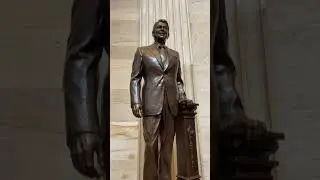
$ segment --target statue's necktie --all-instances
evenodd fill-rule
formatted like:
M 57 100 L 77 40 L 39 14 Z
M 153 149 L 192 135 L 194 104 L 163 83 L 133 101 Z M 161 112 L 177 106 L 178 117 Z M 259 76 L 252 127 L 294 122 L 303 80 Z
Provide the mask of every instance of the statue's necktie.
M 164 46 L 160 46 L 159 49 L 160 55 L 162 62 L 163 65 L 165 65 L 167 60 L 165 51 L 165 47 Z

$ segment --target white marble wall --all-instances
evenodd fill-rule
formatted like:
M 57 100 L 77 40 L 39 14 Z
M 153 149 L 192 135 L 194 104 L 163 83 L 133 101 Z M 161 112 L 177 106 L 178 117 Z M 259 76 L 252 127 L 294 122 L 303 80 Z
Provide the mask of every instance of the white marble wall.
M 138 154 L 138 130 L 139 130 L 136 122 L 114 122 L 111 124 L 110 133 L 111 138 L 110 141 L 110 179 L 115 180 L 132 180 L 137 179 L 138 167 L 138 160 L 137 162 Z
M 110 99 L 111 103 L 110 110 L 111 114 L 110 139 L 110 178 L 113 180 L 136 180 L 138 176 L 139 168 L 138 169 L 139 135 L 138 120 L 132 115 L 130 105 L 129 86 L 132 61 L 133 56 L 138 45 L 139 37 L 139 19 L 138 0 L 110 0 L 110 18 L 111 32 L 110 36 L 111 40 L 111 44 L 110 75 Z
M 210 180 L 210 142 L 210 120 L 210 0 L 189 0 L 189 11 L 191 30 L 192 58 L 192 65 L 191 65 L 194 90 L 194 98 L 197 103 L 199 103 L 197 122 L 198 134 L 199 149 L 201 168 L 203 180 Z

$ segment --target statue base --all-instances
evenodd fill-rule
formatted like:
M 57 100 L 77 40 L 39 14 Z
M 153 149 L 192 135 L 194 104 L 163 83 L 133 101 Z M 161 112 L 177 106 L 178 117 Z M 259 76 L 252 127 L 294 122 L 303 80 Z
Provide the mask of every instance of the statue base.
M 274 160 L 271 158 L 277 150 L 279 148 L 278 141 L 284 139 L 284 133 L 277 133 L 269 131 L 265 134 L 254 139 L 250 141 L 247 141 L 242 130 L 244 130 L 240 128 L 238 129 L 234 129 L 231 131 L 225 132 L 221 132 L 219 142 L 219 149 L 220 153 L 218 155 L 218 180 L 273 180 L 272 172 L 274 168 L 278 166 L 279 162 Z
M 186 104 L 179 104 L 179 115 L 176 124 L 177 128 L 176 133 L 177 157 L 177 172 L 178 170 L 177 180 L 200 180 L 199 170 L 198 166 L 197 145 L 196 138 L 195 119 L 196 111 L 198 104 L 190 103 Z

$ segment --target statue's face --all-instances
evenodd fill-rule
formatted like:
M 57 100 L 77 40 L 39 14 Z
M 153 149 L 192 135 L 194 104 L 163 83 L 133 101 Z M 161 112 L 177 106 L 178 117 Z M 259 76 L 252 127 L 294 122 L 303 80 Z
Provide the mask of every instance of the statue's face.
M 169 34 L 169 28 L 167 24 L 162 22 L 159 22 L 155 25 L 153 34 L 156 39 L 160 39 L 165 40 L 168 38 Z

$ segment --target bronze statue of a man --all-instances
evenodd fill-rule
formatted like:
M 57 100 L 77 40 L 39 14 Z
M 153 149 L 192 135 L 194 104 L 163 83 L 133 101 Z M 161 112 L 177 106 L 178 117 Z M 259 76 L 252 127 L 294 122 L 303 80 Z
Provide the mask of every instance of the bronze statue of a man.
M 154 38 L 154 44 L 147 46 L 138 48 L 135 54 L 133 62 L 130 86 L 131 103 L 133 114 L 137 117 L 143 119 L 143 133 L 146 144 L 145 149 L 145 158 L 143 180 L 171 180 L 171 164 L 172 150 L 175 133 L 175 120 L 177 119 L 179 102 L 190 102 L 186 97 L 183 86 L 183 82 L 181 76 L 181 71 L 179 53 L 165 46 L 165 43 L 169 36 L 169 26 L 167 20 L 161 19 L 154 24 L 152 33 Z M 144 84 L 141 89 L 141 80 L 144 79 Z M 142 98 L 140 95 L 142 90 Z

